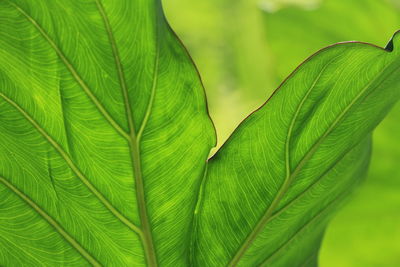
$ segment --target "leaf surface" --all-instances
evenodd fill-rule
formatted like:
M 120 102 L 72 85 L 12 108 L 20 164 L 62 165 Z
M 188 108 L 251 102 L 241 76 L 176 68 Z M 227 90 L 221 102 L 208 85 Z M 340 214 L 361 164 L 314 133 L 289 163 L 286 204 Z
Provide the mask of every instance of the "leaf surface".
M 204 92 L 198 75 L 186 52 L 165 21 L 159 1 L 95 0 L 85 1 L 1 0 L 0 5 L 0 247 L 0 266 L 143 266 L 186 266 L 188 261 L 189 236 L 196 198 L 208 154 L 215 142 L 214 131 L 207 113 Z
M 193 261 L 198 266 L 300 266 L 315 257 L 324 229 L 331 214 L 365 173 L 369 158 L 369 134 L 400 97 L 400 34 L 396 34 L 386 50 L 369 44 L 354 42 L 337 44 L 321 50 L 298 67 L 280 87 L 266 104 L 247 118 L 209 162 L 201 198 L 196 211 L 196 234 L 193 251 Z
M 338 214 L 329 226 L 320 254 L 320 264 L 327 267 L 346 266 L 366 266 L 376 261 L 383 266 L 396 265 L 400 241 L 400 230 L 397 223 L 400 219 L 400 196 L 397 191 L 400 186 L 400 169 L 397 162 L 400 157 L 399 135 L 400 131 L 399 119 L 400 115 L 400 106 L 398 102 L 374 132 L 374 147 L 367 179 L 349 205 Z M 323 0 L 311 10 L 289 6 L 272 13 L 264 12 L 264 26 L 269 46 L 273 55 L 272 63 L 276 72 L 276 81 L 279 82 L 289 74 L 296 65 L 313 52 L 320 48 L 336 42 L 348 40 L 360 40 L 380 45 L 384 45 L 388 36 L 398 29 L 400 24 L 399 1 L 351 0 Z M 365 253 L 365 249 L 379 251 L 383 253 Z M 387 238 L 389 231 L 391 238 Z
M 204 94 L 199 77 L 189 57 L 165 21 L 159 1 L 139 0 L 43 1 L 1 0 L 0 5 L 0 232 L 0 265 L 9 266 L 197 266 L 262 266 L 315 265 L 319 246 L 330 215 L 348 195 L 366 171 L 370 153 L 370 133 L 399 97 L 399 34 L 394 37 L 392 52 L 366 44 L 350 43 L 336 45 L 321 51 L 299 67 L 284 83 L 268 103 L 253 114 L 240 126 L 217 154 L 205 165 L 208 154 L 215 141 L 215 134 L 207 112 Z

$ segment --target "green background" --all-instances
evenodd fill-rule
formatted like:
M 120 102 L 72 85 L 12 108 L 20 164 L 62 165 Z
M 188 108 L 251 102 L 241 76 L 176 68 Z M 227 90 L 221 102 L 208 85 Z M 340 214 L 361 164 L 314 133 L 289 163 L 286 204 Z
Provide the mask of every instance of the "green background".
M 218 132 L 218 146 L 222 144 L 237 125 L 252 111 L 263 103 L 290 72 L 305 59 L 320 48 L 336 42 L 355 40 L 384 46 L 395 31 L 400 29 L 400 0 L 258 0 L 163 0 L 167 17 L 171 25 L 186 45 L 200 71 L 207 93 L 210 111 Z M 320 255 L 320 267 L 373 266 L 400 266 L 400 170 L 397 166 L 400 158 L 400 105 L 397 105 L 384 122 L 379 126 L 374 135 L 374 151 L 368 177 L 349 203 L 337 214 L 327 231 Z

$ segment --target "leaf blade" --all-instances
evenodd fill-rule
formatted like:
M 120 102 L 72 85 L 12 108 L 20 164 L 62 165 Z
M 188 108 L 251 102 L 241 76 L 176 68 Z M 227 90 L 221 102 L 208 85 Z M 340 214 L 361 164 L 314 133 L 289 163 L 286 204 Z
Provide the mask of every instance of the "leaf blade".
M 13 1 L 0 1 L 1 10 L 0 49 L 0 93 L 4 96 L 0 100 L 0 174 L 31 199 L 86 250 L 91 257 L 102 265 L 125 266 L 185 265 L 187 261 L 188 234 L 197 190 L 209 151 L 215 141 L 214 131 L 207 112 L 203 88 L 193 63 L 166 23 L 159 1 L 70 1 Z M 1 219 L 0 264 L 8 265 L 12 262 L 53 266 L 62 263 L 71 266 L 87 266 L 94 262 L 84 260 L 74 248 L 36 213 L 1 184 L 0 191 L 6 198 L 1 202 L 0 209 L 11 216 Z M 104 201 L 99 201 L 93 192 L 104 196 Z M 19 218 L 23 218 L 31 224 L 22 224 Z M 145 245 L 154 242 L 154 247 Z
M 196 235 L 198 239 L 195 249 L 198 254 L 196 264 L 200 266 L 226 265 L 259 265 L 261 255 L 266 255 L 268 248 L 263 243 L 267 242 L 265 230 L 271 224 L 270 219 L 273 214 L 313 182 L 319 173 L 329 168 L 330 162 L 335 162 L 347 147 L 353 147 L 369 133 L 384 116 L 399 98 L 399 82 L 397 78 L 399 71 L 398 52 L 391 53 L 380 48 L 360 43 L 352 42 L 332 46 L 322 50 L 306 61 L 282 84 L 280 88 L 268 102 L 244 121 L 221 149 L 209 162 L 209 172 L 202 209 L 197 219 L 199 231 Z M 297 225 L 282 222 L 278 232 Z M 291 148 L 287 142 L 291 132 L 294 133 Z M 398 41 L 398 33 L 394 36 L 395 48 Z M 332 66 L 326 67 L 325 63 L 333 61 Z M 315 87 L 314 93 L 306 89 Z M 342 190 L 346 192 L 346 186 L 344 182 Z M 269 247 L 275 247 L 275 243 L 269 243 Z M 325 68 L 327 72 L 319 77 Z M 299 118 L 294 124 L 292 118 Z M 287 151 L 290 147 L 290 158 Z M 306 211 L 302 214 L 307 217 Z M 350 183 L 350 178 L 345 182 Z M 305 256 L 300 253 L 299 257 Z

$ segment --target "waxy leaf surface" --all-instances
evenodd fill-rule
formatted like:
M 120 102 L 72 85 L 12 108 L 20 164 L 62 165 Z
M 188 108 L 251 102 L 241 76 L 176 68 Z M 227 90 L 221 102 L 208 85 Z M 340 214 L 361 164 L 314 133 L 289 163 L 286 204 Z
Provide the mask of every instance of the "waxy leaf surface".
M 89 265 L 124 266 L 159 265 L 168 266 L 187 266 L 190 237 L 191 220 L 208 153 L 214 144 L 214 131 L 206 110 L 204 93 L 197 73 L 186 52 L 167 25 L 162 13 L 159 1 L 140 0 L 136 1 L 114 0 L 69 1 L 53 0 L 1 0 L 0 8 L 0 266 L 84 266 Z
M 302 64 L 282 85 L 268 102 L 242 123 L 218 153 L 206 162 L 210 150 L 215 144 L 215 133 L 208 115 L 202 85 L 190 58 L 165 21 L 159 1 L 95 0 L 86 1 L 36 0 L 0 0 L 0 266 L 159 266 L 283 266 L 316 265 L 316 257 L 326 224 L 332 213 L 364 175 L 369 161 L 371 132 L 398 99 L 400 92 L 400 37 L 396 35 L 386 50 L 363 43 L 344 43 L 324 49 Z
M 351 190 L 365 172 L 369 157 L 368 136 L 400 97 L 400 34 L 396 34 L 385 49 L 368 44 L 353 42 L 337 44 L 321 50 L 300 65 L 278 89 L 266 104 L 247 118 L 238 128 L 219 151 L 210 159 L 200 201 L 196 211 L 196 234 L 193 259 L 198 266 L 302 266 L 310 266 L 316 257 L 324 229 L 332 211 Z

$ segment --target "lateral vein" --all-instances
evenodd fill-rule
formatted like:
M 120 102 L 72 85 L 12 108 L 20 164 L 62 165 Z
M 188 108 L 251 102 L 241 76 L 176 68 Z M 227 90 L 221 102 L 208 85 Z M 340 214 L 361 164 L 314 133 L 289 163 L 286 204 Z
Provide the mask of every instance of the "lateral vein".
M 234 256 L 230 262 L 228 266 L 232 267 L 237 265 L 242 257 L 251 245 L 255 239 L 262 230 L 273 214 L 274 209 L 277 207 L 280 201 L 289 188 L 292 182 L 297 176 L 310 158 L 314 155 L 319 146 L 331 132 L 332 132 L 345 116 L 347 113 L 357 102 L 372 85 L 379 80 L 380 76 L 392 65 L 389 65 L 380 72 L 375 79 L 374 79 L 361 90 L 349 104 L 339 115 L 325 132 L 310 149 L 305 155 L 296 167 L 293 172 L 290 173 L 289 177 L 286 177 L 284 182 L 282 186 L 273 200 L 271 204 L 257 224 L 252 232 L 248 236 L 243 244 L 238 251 Z M 388 76 L 399 68 L 397 66 L 393 71 L 388 73 L 387 76 Z M 377 89 L 382 82 L 381 80 L 376 86 Z M 285 163 L 286 167 L 287 169 L 287 163 Z
M 137 142 L 139 143 L 143 134 L 144 130 L 146 126 L 151 113 L 152 108 L 154 103 L 155 95 L 157 84 L 158 79 L 159 63 L 159 45 L 157 45 L 155 60 L 154 70 L 153 75 L 153 80 L 152 84 L 151 95 L 149 101 L 144 118 L 138 132 L 137 137 Z
M 70 72 L 76 81 L 91 100 L 100 112 L 104 117 L 110 124 L 123 138 L 128 139 L 129 137 L 128 135 L 112 117 L 101 103 L 93 93 L 92 91 L 84 81 L 73 66 L 66 57 L 62 51 L 46 32 L 39 24 L 36 20 L 35 20 L 26 12 L 16 4 L 6 0 L 6 1 L 24 16 L 25 16 L 28 21 L 38 30 L 43 37 L 50 45 Z
M 0 97 L 1 97 L 12 106 L 21 113 L 30 124 L 49 142 L 65 161 L 67 164 L 80 180 L 99 200 L 106 208 L 124 224 L 140 236 L 142 235 L 141 230 L 135 225 L 131 222 L 114 207 L 91 183 L 75 164 L 68 154 L 64 150 L 35 120 L 24 110 L 15 102 L 6 96 L 2 93 L 0 93 Z
M 38 205 L 26 195 L 17 188 L 11 183 L 7 181 L 4 177 L 0 176 L 0 182 L 1 182 L 14 193 L 18 196 L 24 201 L 34 210 L 45 220 L 74 248 L 93 266 L 98 267 L 102 266 L 86 249 L 81 246 L 77 240 L 73 237 L 53 218 L 48 214 Z
M 135 129 L 134 120 L 130 103 L 129 93 L 127 86 L 123 67 L 121 63 L 120 56 L 108 17 L 100 0 L 95 0 L 97 7 L 102 18 L 106 29 L 112 50 L 119 77 L 120 86 L 122 91 L 129 130 L 129 135 L 128 142 L 130 150 L 130 155 L 133 167 L 136 192 L 136 198 L 138 203 L 139 215 L 141 223 L 141 227 L 142 233 L 141 238 L 147 263 L 151 267 L 158 267 L 149 218 L 147 211 L 144 187 L 144 183 L 142 175 L 139 143 Z
M 345 152 L 333 163 L 311 184 L 306 188 L 299 194 L 288 203 L 279 210 L 272 214 L 265 223 L 266 224 L 274 219 L 284 212 L 297 202 L 300 199 L 313 187 L 319 184 L 326 175 L 331 171 L 339 164 L 342 159 L 352 152 L 353 152 L 353 148 L 352 148 L 350 149 L 349 149 Z
M 334 205 L 344 199 L 347 195 L 348 194 L 344 193 L 340 194 L 336 197 L 327 205 L 323 208 L 312 218 L 299 229 L 285 242 L 276 250 L 262 262 L 260 266 L 264 266 L 289 244 L 294 240 L 295 240 L 298 235 L 307 229 L 307 227 L 320 218 L 325 213 L 330 209 L 334 207 Z
M 290 166 L 290 160 L 289 156 L 290 142 L 291 137 L 295 122 L 305 102 L 319 80 L 325 70 L 333 60 L 331 60 L 323 67 L 309 89 L 307 91 L 305 95 L 302 99 L 295 112 L 295 114 L 290 123 L 286 140 L 285 147 L 285 157 L 286 177 L 282 186 L 273 200 L 271 204 L 260 221 L 255 228 L 246 239 L 229 264 L 229 266 L 235 266 L 240 260 L 264 226 L 269 220 L 272 215 L 273 211 L 278 204 L 280 200 L 280 195 L 284 195 L 280 192 L 287 190 L 285 189 L 290 182 L 290 177 L 291 173 Z

